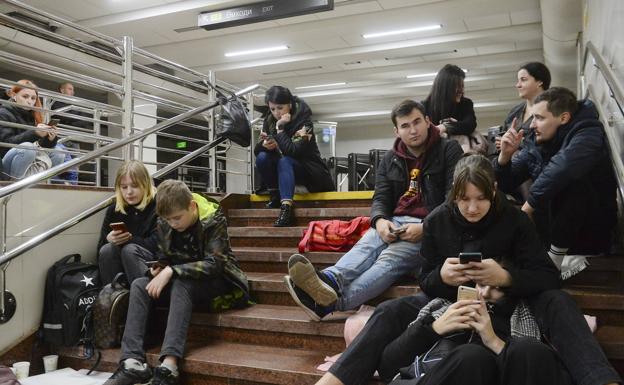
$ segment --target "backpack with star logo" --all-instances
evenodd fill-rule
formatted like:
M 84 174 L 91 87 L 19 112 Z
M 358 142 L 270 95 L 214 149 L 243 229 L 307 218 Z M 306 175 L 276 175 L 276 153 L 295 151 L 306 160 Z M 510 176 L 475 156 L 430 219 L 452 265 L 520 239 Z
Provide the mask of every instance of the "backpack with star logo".
M 93 329 L 91 319 L 91 309 L 101 288 L 98 267 L 92 264 L 82 263 L 80 254 L 73 254 L 65 257 L 55 263 L 47 272 L 42 322 L 43 340 L 53 346 L 71 346 L 76 345 L 86 340 L 92 340 Z

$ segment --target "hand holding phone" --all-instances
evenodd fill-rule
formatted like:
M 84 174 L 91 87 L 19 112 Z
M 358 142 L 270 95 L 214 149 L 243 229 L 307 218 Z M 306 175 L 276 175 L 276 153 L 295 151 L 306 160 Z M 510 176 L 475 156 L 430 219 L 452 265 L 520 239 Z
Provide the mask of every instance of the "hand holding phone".
M 399 235 L 403 233 L 407 230 L 406 227 L 402 226 L 398 228 L 390 228 L 390 232 L 395 235 Z
M 52 118 L 54 119 L 50 119 L 50 121 L 46 124 L 49 126 L 56 126 L 60 123 L 60 119 L 56 118 Z

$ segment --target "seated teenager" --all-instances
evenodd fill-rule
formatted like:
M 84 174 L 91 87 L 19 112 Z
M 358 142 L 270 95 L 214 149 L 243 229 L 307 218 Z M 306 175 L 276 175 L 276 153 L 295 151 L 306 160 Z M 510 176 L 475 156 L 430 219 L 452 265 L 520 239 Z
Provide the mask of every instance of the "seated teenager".
M 50 152 L 38 151 L 38 148 L 55 148 L 58 139 L 54 127 L 43 123 L 43 117 L 41 112 L 21 107 L 42 107 L 35 84 L 29 80 L 20 80 L 9 91 L 10 100 L 18 105 L 0 105 L 0 142 L 20 145 L 20 148 L 14 148 L 0 147 L 0 156 L 2 160 L 4 172 L 13 179 L 19 179 L 45 170 L 64 162 L 65 154 L 58 152 Z M 2 122 L 16 123 L 36 127 L 35 130 L 22 129 L 3 125 Z M 47 129 L 52 131 L 43 131 Z
M 140 383 L 162 384 L 174 385 L 179 383 L 178 363 L 183 358 L 189 322 L 194 304 L 203 304 L 216 311 L 245 306 L 249 303 L 249 290 L 246 276 L 240 269 L 231 251 L 225 218 L 218 204 L 197 194 L 193 194 L 182 181 L 166 180 L 159 187 L 156 199 L 156 210 L 158 214 L 158 240 L 159 244 L 158 263 L 149 269 L 149 276 L 136 279 L 131 286 L 128 314 L 122 341 L 120 365 L 116 371 L 104 385 L 129 385 Z M 155 302 L 169 304 L 169 315 L 160 354 L 161 365 L 152 370 L 147 366 L 145 358 L 144 341 L 150 309 Z
M 524 141 L 524 145 L 516 155 L 512 156 L 518 149 L 525 133 L 512 126 L 501 140 L 501 151 L 494 163 L 500 188 L 506 192 L 514 191 L 519 185 L 530 178 L 534 181 L 522 210 L 534 218 L 538 230 L 551 258 L 560 270 L 562 278 L 566 279 L 585 269 L 587 264 L 586 255 L 594 255 L 608 252 L 611 245 L 612 233 L 616 223 L 616 183 L 602 124 L 592 103 L 588 100 L 577 102 L 575 95 L 567 89 L 554 86 L 536 97 L 532 110 L 534 116 L 531 126 L 535 133 Z
M 265 117 L 259 143 L 255 146 L 256 166 L 262 177 L 263 183 L 268 187 L 270 194 L 270 200 L 266 207 L 282 209 L 274 226 L 291 226 L 293 222 L 293 200 L 296 183 L 305 185 L 310 192 L 335 191 L 334 183 L 327 166 L 321 157 L 316 141 L 311 118 L 312 112 L 309 106 L 301 99 L 292 95 L 287 88 L 279 86 L 273 86 L 266 91 L 265 101 L 268 106 L 268 112 Z
M 352 385 L 365 383 L 380 366 L 383 352 L 400 337 L 417 317 L 422 307 L 428 303 L 430 298 L 442 297 L 453 302 L 457 295 L 457 287 L 473 282 L 499 287 L 509 298 L 524 298 L 542 291 L 559 287 L 557 271 L 542 247 L 532 224 L 526 216 L 496 193 L 493 167 L 486 158 L 480 155 L 471 155 L 460 159 L 455 169 L 452 188 L 445 203 L 429 214 L 425 220 L 421 252 L 424 259 L 420 279 L 423 293 L 384 302 L 378 307 L 362 331 L 318 384 L 329 385 Z M 482 262 L 460 263 L 458 256 L 460 252 L 481 252 Z
M 285 279 L 289 291 L 295 301 L 314 320 L 319 320 L 334 310 L 342 311 L 350 310 L 379 295 L 389 287 L 400 277 L 418 271 L 421 263 L 419 252 L 421 245 L 422 221 L 435 207 L 444 202 L 446 194 L 451 188 L 453 171 L 458 160 L 462 155 L 462 150 L 457 142 L 441 138 L 437 128 L 431 124 L 422 104 L 411 100 L 406 100 L 394 107 L 391 115 L 396 139 L 393 149 L 388 151 L 379 165 L 376 177 L 375 190 L 371 210 L 371 229 L 333 266 L 318 273 L 304 256 L 296 254 L 289 258 L 289 275 Z
M 129 283 L 140 277 L 143 277 L 148 269 L 146 262 L 154 260 L 157 249 L 157 243 L 155 201 L 156 190 L 148 171 L 140 161 L 125 161 L 118 170 L 115 180 L 115 204 L 110 206 L 107 210 L 102 225 L 100 239 L 98 243 L 98 264 L 100 272 L 100 278 L 103 285 L 110 283 L 119 272 L 124 272 Z

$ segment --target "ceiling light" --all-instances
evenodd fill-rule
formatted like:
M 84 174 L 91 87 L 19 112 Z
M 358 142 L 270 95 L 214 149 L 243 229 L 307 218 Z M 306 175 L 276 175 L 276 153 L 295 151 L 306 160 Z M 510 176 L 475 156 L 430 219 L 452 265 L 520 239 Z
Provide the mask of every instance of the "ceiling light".
M 376 33 L 365 34 L 361 36 L 366 39 L 373 38 L 388 36 L 418 32 L 433 30 L 442 28 L 442 24 L 438 24 L 434 25 L 426 26 L 422 27 L 398 30 Z
M 225 57 L 231 57 L 261 53 L 280 51 L 289 49 L 289 47 L 285 45 L 280 45 L 282 46 L 277 46 L 258 49 L 243 51 L 225 53 Z
M 433 77 L 437 75 L 437 71 L 436 73 L 429 73 L 419 74 L 407 75 L 406 78 L 410 79 L 414 78 L 429 77 Z M 461 69 L 465 72 L 463 73 L 467 73 L 469 71 L 466 69 Z
M 346 85 L 346 82 L 339 82 L 335 83 L 331 83 L 314 85 L 305 86 L 295 87 L 295 89 L 306 89 L 315 88 L 326 87 L 337 86 Z

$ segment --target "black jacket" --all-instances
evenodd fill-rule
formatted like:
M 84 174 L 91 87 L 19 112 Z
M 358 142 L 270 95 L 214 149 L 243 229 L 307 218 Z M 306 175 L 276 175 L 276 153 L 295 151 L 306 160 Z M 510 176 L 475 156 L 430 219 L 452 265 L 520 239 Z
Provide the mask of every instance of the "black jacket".
M 59 119 L 61 124 L 84 128 L 92 128 L 92 123 L 78 118 L 58 115 L 54 115 L 51 117 Z M 94 116 L 89 113 L 77 110 L 66 110 L 65 113 L 71 114 L 88 118 L 92 118 Z M 67 106 L 70 104 L 63 102 L 59 101 L 55 101 L 51 107 L 52 110 L 56 110 Z
M 536 232 L 533 224 L 526 214 L 503 199 L 501 192 L 497 192 L 498 197 L 488 213 L 482 220 L 475 224 L 465 221 L 454 204 L 445 203 L 429 214 L 425 220 L 421 248 L 421 255 L 424 259 L 419 276 L 420 287 L 431 298 L 442 297 L 454 302 L 457 296 L 457 288 L 444 283 L 440 275 L 441 268 L 447 257 L 457 257 L 461 251 L 480 251 L 484 259 L 493 258 L 508 270 L 512 278 L 512 286 L 503 289 L 508 297 L 524 298 L 543 291 L 560 287 L 559 273 L 543 247 Z
M 57 137 L 52 142 L 46 137 L 39 137 L 34 130 L 26 130 L 2 125 L 2 121 L 32 126 L 36 126 L 32 111 L 23 109 L 15 106 L 5 105 L 0 106 L 0 142 L 15 144 L 27 142 L 31 143 L 38 142 L 41 147 L 52 148 L 56 145 Z M 0 147 L 0 159 L 8 152 L 10 148 L 6 147 Z
M 453 118 L 457 120 L 457 123 L 447 126 L 447 135 L 470 135 L 476 129 L 477 123 L 472 100 L 462 96 L 459 103 L 453 103 L 453 107 L 450 116 L 432 116 L 432 112 L 429 105 L 429 99 L 426 99 L 422 102 L 425 107 L 427 114 L 434 125 L 440 125 L 440 120 L 448 118 Z
M 110 223 L 120 222 L 124 222 L 129 231 L 132 235 L 132 239 L 128 243 L 133 243 L 143 247 L 153 253 L 158 251 L 157 216 L 155 210 L 155 197 L 142 211 L 138 210 L 133 206 L 126 207 L 127 214 L 116 212 L 114 203 L 108 207 L 102 224 L 100 237 L 97 248 L 98 252 L 103 245 L 107 243 L 106 237 L 111 230 Z
M 291 121 L 284 126 L 282 131 L 277 134 L 276 124 L 276 120 L 270 113 L 264 118 L 263 131 L 275 138 L 282 155 L 294 158 L 300 162 L 307 175 L 305 179 L 305 185 L 310 192 L 334 191 L 335 187 L 332 177 L 327 166 L 320 156 L 320 152 L 316 143 L 316 138 L 313 131 L 313 126 L 311 118 L 312 112 L 308 105 L 301 99 L 295 96 L 293 104 L 291 108 Z M 293 140 L 296 132 L 304 127 L 308 128 L 308 132 L 312 134 L 309 140 Z M 255 145 L 254 152 L 256 156 L 261 152 L 269 152 L 260 142 Z
M 431 147 L 425 156 L 420 187 L 424 197 L 425 205 L 429 212 L 442 203 L 451 187 L 456 163 L 461 158 L 463 151 L 457 142 L 442 138 Z M 375 191 L 371 208 L 371 227 L 375 227 L 376 220 L 380 218 L 390 219 L 401 196 L 406 192 L 409 187 L 408 169 L 405 160 L 396 155 L 395 150 L 389 150 L 378 165 L 375 183 Z
M 524 147 L 504 166 L 499 165 L 497 159 L 493 160 L 499 186 L 505 192 L 512 192 L 521 184 L 530 178 L 534 181 L 530 189 L 527 201 L 533 208 L 543 208 L 570 184 L 579 181 L 586 181 L 592 185 L 600 201 L 603 212 L 599 214 L 611 223 L 615 217 L 616 209 L 616 183 L 603 127 L 593 103 L 587 100 L 579 102 L 579 107 L 570 122 L 559 127 L 554 138 L 547 143 L 537 144 L 534 137 L 526 141 Z

